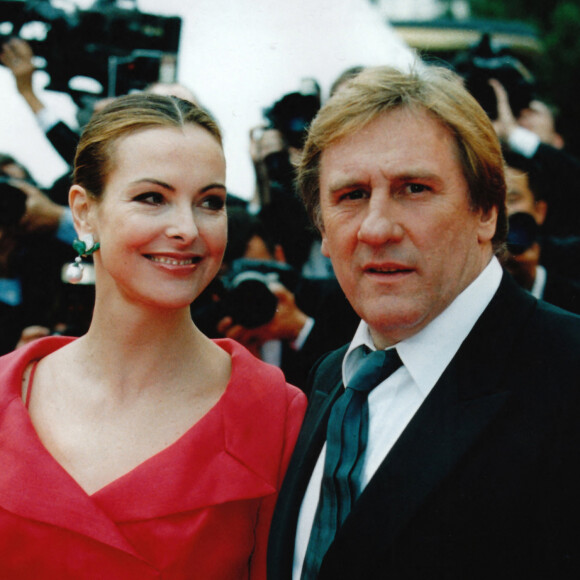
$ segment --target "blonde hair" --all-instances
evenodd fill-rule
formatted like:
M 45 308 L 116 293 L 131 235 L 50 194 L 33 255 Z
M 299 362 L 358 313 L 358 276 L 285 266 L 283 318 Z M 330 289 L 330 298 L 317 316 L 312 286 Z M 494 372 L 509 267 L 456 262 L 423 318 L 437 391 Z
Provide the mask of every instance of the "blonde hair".
M 321 227 L 319 182 L 320 158 L 323 151 L 337 140 L 357 131 L 383 113 L 399 108 L 405 108 L 425 111 L 449 129 L 454 137 L 460 162 L 469 187 L 471 209 L 487 212 L 497 206 L 498 217 L 495 235 L 492 241 L 496 252 L 502 248 L 507 235 L 507 217 L 505 205 L 506 190 L 503 159 L 500 145 L 493 127 L 487 115 L 465 88 L 460 78 L 453 72 L 443 67 L 431 66 L 423 69 L 406 72 L 390 67 L 376 67 L 366 69 L 344 85 L 321 109 L 311 124 L 298 170 L 298 185 L 309 215 L 316 226 Z
M 198 125 L 206 130 L 222 145 L 221 132 L 215 120 L 205 111 L 191 102 L 172 96 L 138 93 L 116 98 L 100 111 L 94 114 L 82 133 L 75 157 L 73 177 L 73 182 L 84 188 L 93 197 L 99 200 L 104 189 L 106 178 L 114 167 L 116 142 L 122 137 L 144 129 L 159 127 L 182 127 L 189 124 Z

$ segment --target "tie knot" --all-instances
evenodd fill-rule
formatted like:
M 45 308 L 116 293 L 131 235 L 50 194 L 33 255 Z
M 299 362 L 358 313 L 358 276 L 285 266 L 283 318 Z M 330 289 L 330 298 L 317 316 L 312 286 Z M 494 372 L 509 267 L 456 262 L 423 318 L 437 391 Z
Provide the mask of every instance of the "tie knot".
M 360 392 L 369 392 L 382 382 L 403 364 L 395 348 L 386 351 L 382 350 L 378 351 L 367 352 L 359 363 L 358 367 L 348 384 L 347 387 Z

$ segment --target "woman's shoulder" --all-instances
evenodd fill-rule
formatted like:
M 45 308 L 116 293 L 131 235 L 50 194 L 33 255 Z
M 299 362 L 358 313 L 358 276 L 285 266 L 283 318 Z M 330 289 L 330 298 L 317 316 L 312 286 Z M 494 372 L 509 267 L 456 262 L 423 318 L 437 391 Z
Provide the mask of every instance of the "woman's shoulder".
M 268 399 L 272 405 L 275 400 L 285 405 L 296 404 L 301 407 L 306 405 L 306 398 L 304 394 L 299 388 L 287 383 L 283 373 L 278 367 L 264 362 L 257 358 L 238 342 L 226 338 L 213 341 L 230 355 L 232 363 L 232 372 L 228 388 L 233 390 L 242 389 L 245 397 L 256 397 L 261 400 Z
M 50 336 L 35 340 L 28 344 L 0 357 L 0 389 L 3 394 L 14 391 L 20 396 L 21 390 L 21 383 L 24 371 L 31 362 L 41 359 L 51 354 L 75 340 L 75 337 L 54 336 Z
M 276 482 L 284 470 L 297 437 L 307 405 L 306 397 L 300 389 L 287 383 L 281 370 L 258 359 L 239 343 L 228 339 L 217 339 L 216 343 L 230 354 L 232 362 L 232 370 L 230 382 L 222 400 L 221 413 L 226 434 L 225 438 L 228 451 L 234 456 L 238 457 L 246 465 L 252 465 L 257 473 L 270 474 L 266 477 Z

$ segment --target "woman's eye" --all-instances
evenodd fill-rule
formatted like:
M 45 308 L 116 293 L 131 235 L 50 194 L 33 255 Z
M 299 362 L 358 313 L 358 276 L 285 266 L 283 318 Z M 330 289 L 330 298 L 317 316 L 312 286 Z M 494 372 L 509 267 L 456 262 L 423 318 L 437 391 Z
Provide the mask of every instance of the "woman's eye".
M 224 208 L 225 204 L 225 200 L 222 196 L 216 195 L 209 195 L 203 199 L 202 203 L 202 207 L 214 211 L 218 211 Z
M 136 201 L 151 205 L 160 205 L 165 200 L 162 194 L 155 192 L 148 192 L 136 196 L 134 199 Z

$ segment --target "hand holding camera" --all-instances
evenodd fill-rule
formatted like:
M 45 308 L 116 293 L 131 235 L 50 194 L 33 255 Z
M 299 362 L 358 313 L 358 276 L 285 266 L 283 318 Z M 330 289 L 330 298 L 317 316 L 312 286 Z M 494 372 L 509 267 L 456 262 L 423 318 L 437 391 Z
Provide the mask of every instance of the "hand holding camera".
M 297 307 L 294 294 L 279 282 L 273 282 L 267 287 L 277 299 L 277 306 L 273 317 L 263 325 L 253 328 L 248 328 L 236 323 L 231 316 L 224 317 L 218 324 L 217 328 L 220 333 L 228 338 L 236 340 L 242 344 L 257 356 L 259 356 L 261 345 L 271 340 L 280 340 L 292 342 L 296 339 L 309 318 Z
M 27 181 L 4 176 L 0 176 L 0 226 L 19 226 L 24 233 L 32 233 L 53 232 L 57 229 L 65 208 L 49 199 L 41 190 Z

